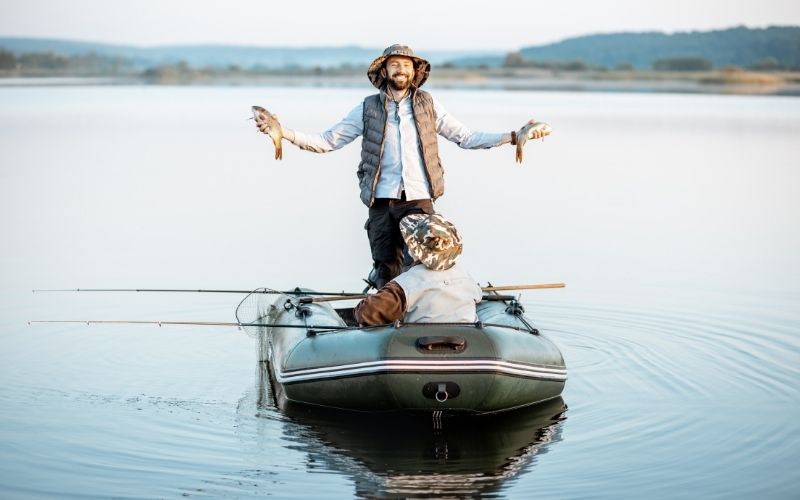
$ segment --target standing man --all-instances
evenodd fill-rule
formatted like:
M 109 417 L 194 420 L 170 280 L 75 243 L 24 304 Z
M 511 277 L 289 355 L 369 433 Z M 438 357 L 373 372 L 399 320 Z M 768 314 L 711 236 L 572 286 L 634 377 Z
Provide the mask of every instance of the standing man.
M 427 92 L 420 90 L 430 74 L 430 62 L 415 55 L 409 46 L 396 44 L 387 48 L 371 64 L 367 73 L 370 81 L 381 92 L 367 97 L 339 122 L 320 134 L 308 134 L 282 127 L 282 136 L 301 149 L 321 153 L 339 149 L 362 135 L 361 161 L 357 172 L 362 202 L 370 208 L 366 225 L 373 261 L 369 284 L 379 289 L 402 271 L 404 262 L 403 241 L 399 228 L 399 221 L 408 214 L 434 214 L 433 202 L 444 193 L 443 171 L 438 152 L 438 134 L 466 149 L 485 149 L 509 143 L 516 144 L 516 132 L 504 133 L 472 132 L 451 115 Z M 528 139 L 542 138 L 547 133 L 530 130 Z M 266 122 L 256 121 L 257 127 L 266 134 L 268 127 Z M 411 264 L 406 254 L 405 265 Z

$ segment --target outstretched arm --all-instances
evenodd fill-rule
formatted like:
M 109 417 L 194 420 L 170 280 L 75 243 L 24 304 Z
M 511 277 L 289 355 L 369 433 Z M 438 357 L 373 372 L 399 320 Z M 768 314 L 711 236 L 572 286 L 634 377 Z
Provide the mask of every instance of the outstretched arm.
M 298 131 L 282 126 L 283 137 L 287 140 L 301 149 L 319 153 L 324 153 L 339 149 L 353 141 L 363 133 L 363 102 L 357 106 L 340 121 L 322 133 L 310 134 Z M 257 125 L 263 133 L 265 125 Z
M 436 125 L 438 133 L 447 139 L 466 149 L 483 149 L 490 148 L 510 143 L 516 144 L 516 137 L 517 131 L 502 133 L 474 132 L 469 129 L 465 126 L 453 116 L 447 112 L 443 106 L 434 99 L 434 107 L 437 118 Z M 528 139 L 537 139 L 549 134 L 538 129 L 533 129 L 529 131 Z M 536 121 L 532 119 L 527 123 L 532 124 Z
M 436 129 L 438 134 L 455 143 L 460 147 L 466 149 L 485 149 L 494 147 L 511 142 L 511 133 L 499 133 L 477 132 L 472 131 L 465 126 L 453 116 L 434 98 L 434 110 L 436 114 Z

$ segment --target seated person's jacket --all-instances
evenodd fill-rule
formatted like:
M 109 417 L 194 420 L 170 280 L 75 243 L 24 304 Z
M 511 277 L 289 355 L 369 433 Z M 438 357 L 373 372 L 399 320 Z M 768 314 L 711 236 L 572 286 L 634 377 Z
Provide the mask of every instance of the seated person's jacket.
M 475 281 L 457 264 L 446 270 L 434 271 L 419 263 L 388 283 L 376 293 L 360 301 L 353 312 L 360 325 L 374 325 L 387 324 L 401 319 L 406 322 L 444 323 L 453 322 L 477 322 L 477 316 L 475 306 L 482 299 L 482 291 Z

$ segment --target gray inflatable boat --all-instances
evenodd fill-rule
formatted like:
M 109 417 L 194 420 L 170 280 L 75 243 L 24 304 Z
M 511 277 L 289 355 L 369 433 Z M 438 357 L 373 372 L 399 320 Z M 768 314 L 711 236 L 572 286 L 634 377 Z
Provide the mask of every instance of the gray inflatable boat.
M 477 308 L 479 321 L 475 323 L 398 323 L 376 327 L 360 327 L 352 321 L 352 308 L 335 309 L 327 302 L 314 302 L 313 291 L 309 295 L 281 296 L 273 302 L 261 304 L 252 314 L 259 320 L 246 328 L 257 337 L 259 361 L 267 363 L 273 395 L 279 407 L 300 404 L 367 412 L 427 412 L 436 415 L 497 413 L 531 405 L 559 397 L 564 387 L 567 375 L 564 359 L 555 344 L 535 329 L 518 302 L 510 296 L 486 295 Z

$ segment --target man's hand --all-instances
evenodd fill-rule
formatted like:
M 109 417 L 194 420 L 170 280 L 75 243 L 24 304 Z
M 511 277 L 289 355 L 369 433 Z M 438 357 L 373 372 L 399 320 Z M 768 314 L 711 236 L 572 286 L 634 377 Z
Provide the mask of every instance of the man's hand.
M 275 159 L 278 160 L 282 159 L 282 151 L 283 129 L 276 115 L 271 114 L 268 110 L 259 106 L 252 106 L 252 112 L 256 125 L 260 132 L 267 134 L 271 138 L 275 148 Z
M 527 130 L 529 140 L 539 139 L 547 136 L 551 134 L 552 129 L 548 126 L 544 127 L 528 127 L 528 132 Z M 531 119 L 526 125 L 526 127 L 529 125 L 533 125 L 537 123 L 535 119 Z
M 267 120 L 256 118 L 255 120 L 255 124 L 258 130 L 263 133 L 267 134 L 269 130 L 270 126 L 270 125 Z M 275 120 L 279 121 L 279 119 L 277 115 L 271 115 L 273 116 Z
M 530 140 L 543 138 L 552 132 L 552 128 L 547 124 L 543 122 L 538 122 L 532 119 L 522 127 L 516 134 L 516 153 L 515 158 L 518 163 L 522 163 L 524 145 Z

